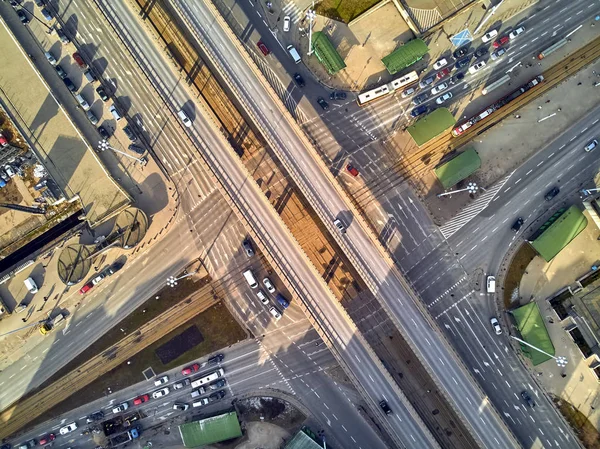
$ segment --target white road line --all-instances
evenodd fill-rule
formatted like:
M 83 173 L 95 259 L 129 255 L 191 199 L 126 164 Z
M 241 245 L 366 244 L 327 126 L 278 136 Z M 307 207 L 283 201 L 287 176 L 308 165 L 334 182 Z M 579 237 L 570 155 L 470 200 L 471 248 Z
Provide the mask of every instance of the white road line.
M 526 177 L 527 176 L 532 173 L 533 170 L 532 169 L 530 170 L 526 173 Z

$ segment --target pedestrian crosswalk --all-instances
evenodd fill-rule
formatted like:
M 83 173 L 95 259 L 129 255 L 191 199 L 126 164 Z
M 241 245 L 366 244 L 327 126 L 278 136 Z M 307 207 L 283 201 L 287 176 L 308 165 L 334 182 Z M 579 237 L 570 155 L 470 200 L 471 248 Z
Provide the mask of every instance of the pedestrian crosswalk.
M 284 15 L 289 16 L 293 24 L 294 23 L 298 23 L 303 17 L 302 11 L 295 3 L 291 2 L 285 5 L 282 10 Z

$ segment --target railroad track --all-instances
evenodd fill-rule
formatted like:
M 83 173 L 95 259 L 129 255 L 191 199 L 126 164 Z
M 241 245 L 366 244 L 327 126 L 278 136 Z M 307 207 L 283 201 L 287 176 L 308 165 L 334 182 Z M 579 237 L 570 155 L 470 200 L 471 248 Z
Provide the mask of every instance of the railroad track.
M 379 177 L 378 180 L 354 192 L 353 196 L 360 209 L 364 209 L 381 194 L 392 187 L 410 180 L 416 185 L 424 175 L 436 167 L 444 156 L 466 144 L 500 122 L 505 118 L 537 98 L 600 57 L 600 36 L 553 66 L 543 73 L 544 82 L 522 95 L 490 116 L 490 118 L 477 123 L 461 136 L 453 137 L 449 131 L 433 139 L 408 156 L 402 158 L 388 169 L 388 173 Z

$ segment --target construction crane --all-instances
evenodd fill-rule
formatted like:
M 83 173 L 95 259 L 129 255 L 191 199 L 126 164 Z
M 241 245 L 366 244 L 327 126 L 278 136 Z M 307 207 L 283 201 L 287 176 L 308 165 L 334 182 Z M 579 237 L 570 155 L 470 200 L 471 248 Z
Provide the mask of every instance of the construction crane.
M 16 204 L 4 203 L 0 203 L 0 207 L 16 210 L 28 213 L 35 214 L 39 214 L 44 215 L 46 211 L 44 207 L 36 207 L 24 206 Z
M 26 329 L 46 323 L 49 320 L 44 319 L 44 320 L 33 322 L 32 323 L 13 330 L 0 335 L 0 337 L 1 337 L 15 333 Z

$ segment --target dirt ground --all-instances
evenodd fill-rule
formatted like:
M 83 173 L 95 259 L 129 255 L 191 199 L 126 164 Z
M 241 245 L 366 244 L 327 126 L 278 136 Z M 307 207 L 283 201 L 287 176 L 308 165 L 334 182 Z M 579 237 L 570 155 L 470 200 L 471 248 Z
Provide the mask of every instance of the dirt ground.
M 251 422 L 246 425 L 246 436 L 247 440 L 242 443 L 235 446 L 235 449 L 254 449 L 258 448 L 265 449 L 277 449 L 281 448 L 284 442 L 292 436 L 292 434 L 286 430 L 274 424 L 263 422 Z
M 583 413 L 580 412 L 574 407 L 566 401 L 559 399 L 555 399 L 555 403 L 560 411 L 570 424 L 572 428 L 577 429 L 578 435 L 586 449 L 600 449 L 600 435 Z
M 263 419 L 274 425 L 280 426 L 290 431 L 296 429 L 303 423 L 306 418 L 303 414 L 288 402 L 278 398 L 265 396 L 266 397 L 253 397 L 236 401 L 236 407 L 238 414 L 245 422 L 260 421 Z
M 528 243 L 523 243 L 514 256 L 507 271 L 504 281 L 503 289 L 504 299 L 504 307 L 509 310 L 519 298 L 519 285 L 530 263 L 537 255 L 535 251 Z

